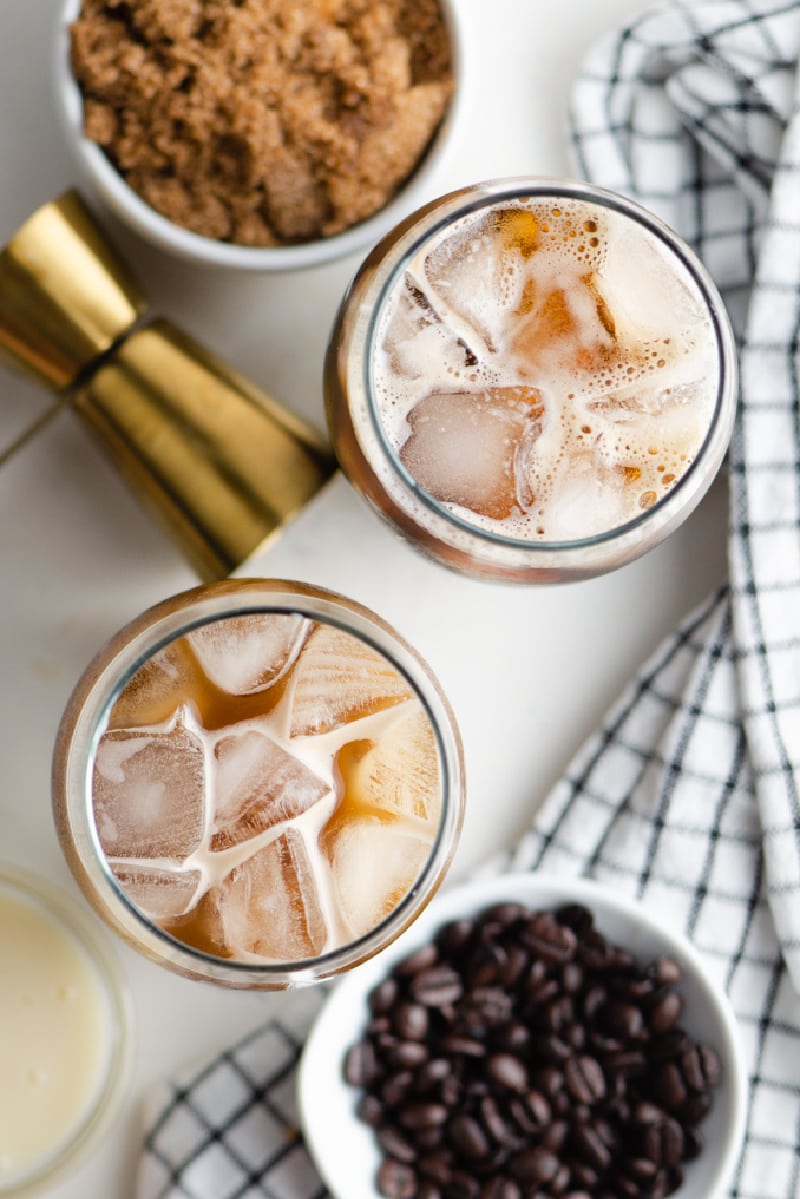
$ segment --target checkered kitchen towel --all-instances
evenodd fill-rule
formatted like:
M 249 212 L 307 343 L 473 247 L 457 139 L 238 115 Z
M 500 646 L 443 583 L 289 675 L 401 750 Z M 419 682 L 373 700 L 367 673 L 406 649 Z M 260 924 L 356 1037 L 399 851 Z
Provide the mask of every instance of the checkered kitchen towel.
M 657 651 L 541 807 L 528 837 L 499 866 L 591 875 L 666 913 L 688 934 L 727 990 L 738 1018 L 752 1081 L 746 1144 L 730 1192 L 741 1199 L 797 1199 L 800 1194 L 800 539 L 800 116 L 797 90 L 800 4 L 768 0 L 679 0 L 650 12 L 600 44 L 588 58 L 575 88 L 572 121 L 579 173 L 604 186 L 629 194 L 660 214 L 694 246 L 717 281 L 737 327 L 743 396 L 730 457 L 730 576 L 728 582 Z M 298 1136 L 292 1074 L 304 1033 L 320 1001 L 318 991 L 294 997 L 285 1017 L 152 1098 L 137 1199 L 308 1199 L 325 1194 Z

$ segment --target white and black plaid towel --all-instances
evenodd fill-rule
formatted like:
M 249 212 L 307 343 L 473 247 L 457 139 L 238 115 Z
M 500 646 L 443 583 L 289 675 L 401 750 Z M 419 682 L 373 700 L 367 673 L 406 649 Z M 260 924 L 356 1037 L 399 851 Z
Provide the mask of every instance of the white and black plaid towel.
M 715 278 L 734 320 L 740 347 L 741 405 L 730 457 L 730 576 L 727 584 L 652 657 L 537 813 L 533 829 L 501 866 L 590 875 L 650 904 L 685 930 L 731 996 L 752 1080 L 746 1142 L 730 1193 L 740 1199 L 797 1199 L 800 1194 L 800 443 L 800 113 L 798 106 L 800 4 L 768 0 L 677 0 L 642 17 L 596 47 L 575 87 L 572 120 L 579 173 L 603 186 L 629 194 L 667 219 L 698 252 Z M 321 999 L 318 991 L 299 994 L 286 1020 L 276 1021 L 225 1055 L 152 1097 L 137 1199 L 311 1199 L 324 1194 L 297 1133 L 293 1072 L 302 1038 Z

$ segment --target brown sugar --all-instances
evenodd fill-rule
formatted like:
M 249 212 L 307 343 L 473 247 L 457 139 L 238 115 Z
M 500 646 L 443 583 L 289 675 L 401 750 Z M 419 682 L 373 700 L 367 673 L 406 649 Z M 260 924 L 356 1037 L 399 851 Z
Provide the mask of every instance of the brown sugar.
M 388 202 L 416 166 L 446 112 L 453 87 L 449 42 L 438 0 L 85 0 L 71 28 L 72 68 L 84 99 L 84 128 L 141 197 L 170 220 L 194 232 L 215 239 L 256 246 L 301 242 L 338 233 L 375 213 Z

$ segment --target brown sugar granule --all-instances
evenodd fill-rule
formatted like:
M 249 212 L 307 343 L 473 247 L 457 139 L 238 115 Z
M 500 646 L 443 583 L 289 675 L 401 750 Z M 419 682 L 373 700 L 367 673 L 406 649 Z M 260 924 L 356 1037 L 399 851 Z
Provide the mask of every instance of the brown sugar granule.
M 437 0 L 85 0 L 71 28 L 72 68 L 84 99 L 84 128 L 140 196 L 171 221 L 201 235 L 246 245 L 265 246 L 302 242 L 339 233 L 376 212 L 388 202 L 416 166 L 446 112 L 453 86 L 449 39 Z

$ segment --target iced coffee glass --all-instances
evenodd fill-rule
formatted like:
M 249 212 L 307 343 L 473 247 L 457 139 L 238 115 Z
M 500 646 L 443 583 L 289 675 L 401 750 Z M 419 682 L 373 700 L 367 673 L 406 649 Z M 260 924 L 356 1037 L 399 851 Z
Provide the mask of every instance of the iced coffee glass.
M 717 290 L 695 254 L 657 217 L 624 197 L 575 181 L 513 178 L 472 186 L 435 200 L 399 225 L 368 255 L 345 296 L 332 331 L 325 363 L 325 399 L 330 433 L 340 464 L 353 484 L 389 523 L 422 551 L 454 568 L 479 577 L 535 583 L 577 580 L 617 568 L 655 546 L 685 519 L 708 489 L 721 464 L 731 435 L 736 393 L 735 350 L 730 324 Z
M 53 765 L 54 811 L 60 841 L 75 877 L 98 912 L 128 943 L 156 961 L 186 976 L 239 988 L 281 989 L 334 976 L 372 955 L 396 937 L 424 908 L 447 871 L 461 827 L 464 797 L 462 745 L 450 707 L 425 662 L 379 617 L 349 599 L 309 585 L 271 580 L 236 580 L 194 589 L 156 605 L 121 631 L 90 664 L 69 701 L 58 732 Z

